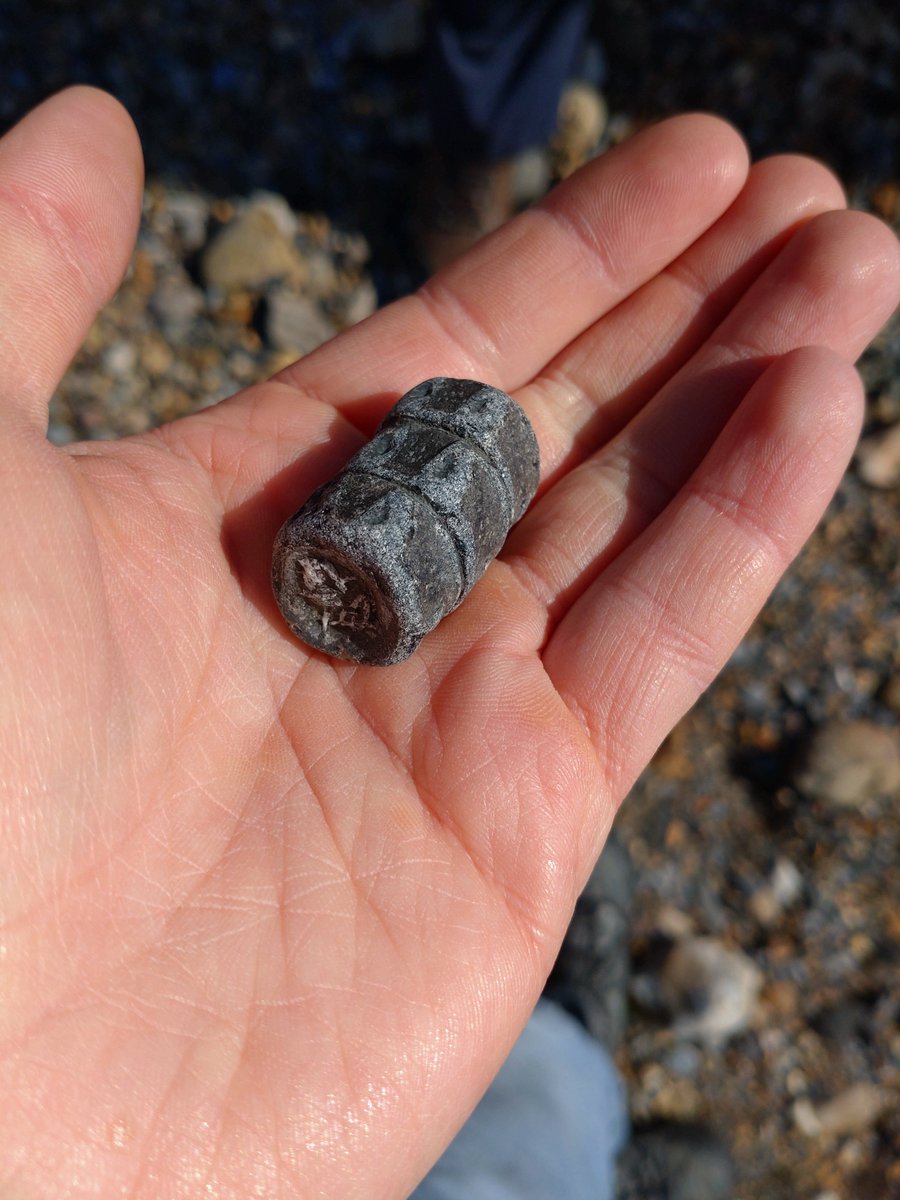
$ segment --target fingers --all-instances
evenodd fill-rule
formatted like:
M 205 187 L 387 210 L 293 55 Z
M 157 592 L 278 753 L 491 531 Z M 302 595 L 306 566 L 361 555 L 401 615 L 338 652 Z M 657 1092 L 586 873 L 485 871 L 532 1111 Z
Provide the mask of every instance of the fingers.
M 563 695 L 582 716 L 607 766 L 609 788 L 622 795 L 675 721 L 686 711 L 724 664 L 784 570 L 818 521 L 851 455 L 861 418 L 862 388 L 854 371 L 840 356 L 823 349 L 802 349 L 775 361 L 758 380 L 707 456 L 671 504 L 583 595 L 559 625 L 544 654 L 545 667 Z
M 884 225 L 859 213 L 826 213 L 801 229 L 684 367 L 608 446 L 570 471 L 534 507 L 512 533 L 503 556 L 520 567 L 529 584 L 550 607 L 555 620 L 625 546 L 649 524 L 681 487 L 770 359 L 804 345 L 825 345 L 853 360 L 889 316 L 897 299 L 900 257 L 896 240 Z M 807 419 L 818 421 L 818 410 L 812 406 Z
M 527 382 L 556 353 L 595 320 L 673 260 L 722 214 L 742 187 L 747 171 L 746 149 L 735 131 L 717 118 L 689 114 L 648 129 L 580 171 L 534 209 L 520 215 L 439 274 L 416 295 L 400 301 L 283 372 L 279 378 L 315 396 L 327 397 L 356 422 L 371 424 L 397 395 L 422 379 L 439 374 L 479 378 L 510 390 Z
M 140 211 L 143 166 L 136 131 L 124 109 L 111 97 L 92 88 L 76 87 L 54 96 L 29 114 L 0 141 L 0 353 L 3 357 L 0 401 L 6 430 L 20 423 L 45 430 L 47 401 L 101 306 L 109 298 L 123 274 L 131 252 Z
M 687 361 L 804 220 L 824 211 L 844 208 L 844 196 L 836 178 L 820 163 L 795 156 L 777 156 L 755 164 L 740 195 L 714 226 L 659 275 L 640 288 L 572 343 L 516 397 L 533 421 L 540 437 L 543 484 L 616 434 L 668 378 Z
M 680 253 L 728 207 L 747 175 L 746 150 L 736 131 L 722 121 L 701 115 L 671 119 L 642 133 L 568 179 L 539 209 L 524 213 L 443 272 L 418 295 L 396 302 L 279 374 L 264 390 L 251 389 L 215 408 L 168 427 L 168 437 L 189 446 L 191 456 L 212 464 L 214 445 L 221 447 L 223 428 L 241 446 L 239 479 L 230 472 L 225 482 L 229 506 L 241 503 L 266 478 L 290 466 L 309 442 L 334 441 L 341 463 L 359 443 L 359 430 L 335 420 L 334 408 L 368 434 L 399 395 L 421 379 L 440 374 L 477 377 L 510 389 L 526 381 L 579 332 Z M 327 476 L 315 474 L 309 484 L 314 487 Z M 249 453 L 245 433 L 252 434 L 253 450 Z

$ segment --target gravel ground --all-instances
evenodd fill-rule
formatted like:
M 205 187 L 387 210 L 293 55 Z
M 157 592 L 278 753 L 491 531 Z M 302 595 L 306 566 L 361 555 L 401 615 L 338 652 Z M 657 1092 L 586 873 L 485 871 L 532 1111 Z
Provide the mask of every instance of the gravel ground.
M 864 1200 L 900 1196 L 900 740 L 900 323 L 895 321 L 862 360 L 869 401 L 864 443 L 823 523 L 716 684 L 670 736 L 624 808 L 618 826 L 638 870 L 633 1011 L 622 1059 L 635 1116 L 709 1119 L 731 1137 L 741 1173 L 739 1200 Z M 149 178 L 140 238 L 127 281 L 95 326 L 52 403 L 50 432 L 55 441 L 122 436 L 210 404 L 268 373 L 413 285 L 419 276 L 400 217 L 427 134 L 419 100 L 420 5 L 411 0 L 258 3 L 167 0 L 141 6 L 14 2 L 0 12 L 0 57 L 7 69 L 0 119 L 6 125 L 54 88 L 79 79 L 107 86 L 129 106 L 144 138 Z M 610 102 L 609 142 L 666 113 L 696 106 L 723 113 L 740 125 L 756 154 L 792 149 L 818 155 L 841 172 L 852 202 L 900 225 L 900 16 L 889 2 L 826 0 L 793 5 L 609 0 L 596 14 L 601 47 L 585 57 Z M 253 277 L 262 254 L 275 275 Z

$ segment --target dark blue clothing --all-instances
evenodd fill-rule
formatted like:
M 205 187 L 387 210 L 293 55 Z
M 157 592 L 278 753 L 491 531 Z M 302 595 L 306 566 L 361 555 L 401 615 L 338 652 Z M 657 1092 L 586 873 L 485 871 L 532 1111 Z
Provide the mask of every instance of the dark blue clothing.
M 554 130 L 560 93 L 584 43 L 591 9 L 591 0 L 435 0 L 433 8 L 427 83 L 435 145 L 442 157 L 469 162 L 493 162 L 508 158 L 528 148 L 546 143 Z

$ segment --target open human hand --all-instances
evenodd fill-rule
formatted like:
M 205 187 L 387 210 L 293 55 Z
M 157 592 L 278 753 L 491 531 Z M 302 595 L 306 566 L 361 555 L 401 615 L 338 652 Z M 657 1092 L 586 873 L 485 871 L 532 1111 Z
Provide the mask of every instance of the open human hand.
M 748 166 L 740 137 L 716 118 L 687 115 L 649 129 L 588 167 L 429 283 L 266 383 L 148 436 L 57 449 L 45 441 L 47 399 L 129 258 L 140 204 L 141 158 L 132 124 L 112 99 L 77 88 L 46 102 L 0 142 L 0 469 L 6 514 L 0 531 L 0 1193 L 6 1200 L 281 1196 L 398 1199 L 408 1193 L 468 1114 L 528 1017 L 621 798 L 663 737 L 721 667 L 822 512 L 849 458 L 861 419 L 861 388 L 851 364 L 897 303 L 900 260 L 893 235 L 871 217 L 843 211 L 840 187 L 820 164 L 790 156 Z M 286 632 L 268 588 L 269 553 L 277 526 L 361 444 L 396 397 L 421 379 L 440 374 L 483 379 L 514 393 L 536 428 L 544 471 L 537 499 L 470 597 L 401 666 L 371 669 L 333 661 L 303 647 Z

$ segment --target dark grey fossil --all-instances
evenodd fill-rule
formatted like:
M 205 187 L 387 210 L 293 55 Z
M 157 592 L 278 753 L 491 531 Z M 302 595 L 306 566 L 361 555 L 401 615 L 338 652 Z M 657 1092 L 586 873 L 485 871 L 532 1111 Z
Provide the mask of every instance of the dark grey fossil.
M 481 382 L 440 377 L 424 381 L 406 393 L 388 413 L 374 436 L 333 480 L 320 487 L 278 533 L 273 550 L 273 590 L 287 624 L 300 639 L 332 656 L 372 665 L 392 665 L 409 657 L 425 634 L 461 602 L 502 547 L 511 526 L 522 516 L 536 490 L 539 474 L 539 453 L 533 430 L 521 408 L 505 393 Z

